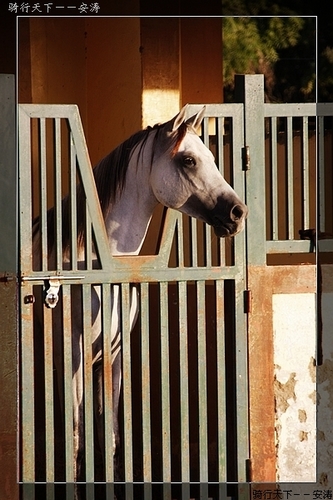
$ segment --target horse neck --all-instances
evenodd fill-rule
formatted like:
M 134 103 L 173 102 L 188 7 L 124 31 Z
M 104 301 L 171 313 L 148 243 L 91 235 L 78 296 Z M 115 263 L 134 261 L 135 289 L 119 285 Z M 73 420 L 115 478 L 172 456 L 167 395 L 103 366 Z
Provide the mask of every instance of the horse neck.
M 127 170 L 125 186 L 113 205 L 105 220 L 107 234 L 112 255 L 138 255 L 142 246 L 153 212 L 155 207 L 158 203 L 150 187 L 149 177 L 150 173 L 150 164 L 147 155 L 143 154 L 142 159 L 138 164 L 135 158 L 131 159 Z

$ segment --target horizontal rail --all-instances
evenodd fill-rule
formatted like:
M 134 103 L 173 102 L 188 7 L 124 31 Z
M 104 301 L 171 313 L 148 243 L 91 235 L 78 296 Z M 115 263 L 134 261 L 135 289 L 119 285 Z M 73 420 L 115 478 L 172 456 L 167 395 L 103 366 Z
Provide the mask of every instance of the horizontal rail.
M 206 281 L 218 279 L 236 279 L 242 274 L 242 270 L 235 266 L 230 266 L 222 268 L 217 266 L 210 268 L 201 267 L 193 268 L 146 269 L 133 266 L 133 269 L 130 265 L 123 268 L 115 269 L 111 275 L 108 271 L 96 269 L 85 271 L 85 275 L 76 276 L 74 272 L 69 270 L 60 277 L 56 275 L 46 277 L 42 271 L 37 271 L 26 277 L 20 277 L 23 287 L 25 283 L 33 281 L 37 284 L 43 284 L 45 280 L 53 279 L 66 280 L 67 284 L 87 283 L 88 284 L 104 283 L 108 284 L 117 283 L 131 283 L 167 281 L 171 282 L 184 281 L 195 281 L 204 280 Z
M 312 251 L 311 242 L 307 240 L 279 240 L 275 241 L 266 241 L 266 250 L 268 254 L 303 253 L 308 253 Z
M 279 104 L 268 103 L 264 103 L 264 117 L 294 117 L 313 116 L 317 116 L 317 108 L 315 103 L 289 103 L 285 104 L 277 103 Z

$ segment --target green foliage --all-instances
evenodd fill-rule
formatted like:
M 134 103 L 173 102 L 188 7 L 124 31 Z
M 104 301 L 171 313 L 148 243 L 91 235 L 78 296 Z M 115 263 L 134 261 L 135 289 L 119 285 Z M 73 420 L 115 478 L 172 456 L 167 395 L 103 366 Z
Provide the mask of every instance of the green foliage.
M 223 65 L 226 100 L 230 100 L 233 91 L 234 75 L 238 73 L 264 73 L 265 79 L 266 93 L 268 100 L 281 101 L 304 101 L 315 100 L 315 43 L 314 18 L 296 17 L 224 17 L 223 22 Z M 237 10 L 241 8 L 242 0 L 237 0 L 236 4 L 233 4 L 233 9 Z M 295 68 L 299 66 L 299 70 L 295 81 Z

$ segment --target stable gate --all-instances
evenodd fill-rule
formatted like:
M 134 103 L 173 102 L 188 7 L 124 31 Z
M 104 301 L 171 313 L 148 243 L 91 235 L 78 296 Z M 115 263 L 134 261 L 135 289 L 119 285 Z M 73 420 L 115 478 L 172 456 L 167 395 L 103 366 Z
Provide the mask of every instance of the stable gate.
M 245 482 L 248 453 L 247 353 L 246 324 L 243 297 L 245 289 L 245 233 L 238 235 L 235 241 L 220 241 L 208 226 L 170 210 L 158 212 L 155 217 L 161 229 L 158 235 L 148 235 L 149 242 L 156 238 L 156 252 L 136 257 L 111 257 L 78 111 L 75 106 L 19 105 L 20 139 L 21 319 L 21 433 L 22 466 L 21 477 L 25 499 L 40 494 L 52 499 L 58 492 L 55 482 L 66 482 L 67 499 L 74 495 L 73 432 L 72 363 L 71 323 L 75 308 L 82 307 L 84 357 L 84 427 L 85 431 L 84 482 L 88 483 L 87 498 L 94 498 L 94 483 L 109 482 L 105 496 L 112 499 L 114 478 L 125 484 L 127 498 L 163 498 L 187 498 L 197 495 L 189 483 L 197 483 L 202 497 L 225 495 L 226 481 Z M 202 129 L 204 141 L 214 149 L 218 166 L 244 200 L 244 176 L 241 159 L 243 147 L 243 112 L 240 103 L 220 107 L 208 106 Z M 122 417 L 120 469 L 115 472 L 113 462 L 111 361 L 110 306 L 115 285 L 119 285 L 121 293 L 123 390 L 120 413 Z M 103 393 L 105 408 L 104 463 L 96 442 L 93 411 L 94 386 L 90 335 L 92 284 L 100 290 L 103 306 Z M 80 178 L 86 196 L 85 260 L 77 265 L 76 223 L 76 186 Z M 62 199 L 68 192 L 71 202 L 71 260 L 64 266 L 62 262 Z M 63 381 L 54 371 L 54 347 L 52 334 L 57 310 L 63 324 Z M 48 225 L 47 210 L 55 206 L 56 246 L 54 263 L 49 268 L 47 243 Z M 138 286 L 140 301 L 139 321 L 130 336 L 130 296 L 133 283 Z M 32 246 L 33 230 L 31 222 L 36 215 L 40 216 L 41 229 L 38 248 Z M 82 290 L 82 306 L 71 302 L 72 289 L 79 286 Z M 36 327 L 39 316 L 43 323 L 42 333 Z M 34 482 L 48 482 L 46 487 L 34 486 Z M 92 251 L 93 246 L 99 258 L 93 262 Z M 58 397 L 59 387 L 62 383 L 63 396 Z M 40 307 L 40 295 L 46 304 Z M 157 490 L 159 482 L 164 489 Z
M 298 231 L 315 227 L 315 185 L 309 181 L 315 177 L 315 148 L 308 145 L 316 105 L 264 105 L 262 76 L 253 76 L 241 99 L 245 104 L 207 105 L 201 137 L 214 153 L 218 167 L 250 209 L 246 230 L 230 241 L 218 240 L 208 226 L 170 210 L 158 210 L 154 216 L 142 255 L 135 257 L 110 257 L 105 231 L 78 111 L 75 106 L 19 105 L 20 159 L 21 303 L 21 478 L 25 498 L 55 498 L 62 487 L 68 499 L 74 498 L 72 399 L 71 389 L 72 365 L 70 330 L 75 306 L 70 302 L 74 287 L 82 289 L 83 343 L 89 346 L 92 285 L 99 289 L 103 302 L 103 393 L 105 409 L 104 461 L 96 441 L 93 413 L 93 376 L 91 368 L 92 350 L 84 348 L 84 418 L 85 436 L 84 477 L 86 498 L 113 498 L 114 492 L 127 498 L 224 498 L 228 496 L 246 496 L 250 470 L 248 378 L 248 313 L 250 309 L 249 277 L 252 268 L 279 263 L 282 255 L 298 255 L 312 251 L 314 240 L 301 240 Z M 109 308 L 114 286 L 119 286 L 121 294 L 123 388 L 121 406 L 121 466 L 115 472 L 112 453 L 111 343 L 108 334 L 111 317 Z M 86 195 L 85 261 L 77 265 L 75 187 L 80 178 Z M 70 263 L 63 268 L 61 256 L 61 199 L 69 193 L 71 201 L 70 219 L 72 231 Z M 52 329 L 56 310 L 60 311 L 63 325 L 63 378 L 57 379 L 53 364 Z M 47 266 L 47 209 L 55 206 L 57 246 L 52 269 Z M 31 220 L 37 215 L 41 216 L 40 260 L 33 265 Z M 130 297 L 133 284 L 139 289 L 140 311 L 135 329 L 130 336 Z M 37 338 L 33 327 L 37 316 L 43 316 L 43 330 Z M 35 298 L 41 295 L 51 306 L 58 299 L 56 307 L 40 307 Z M 279 139 L 285 137 L 282 166 Z M 295 148 L 301 149 L 300 161 L 295 160 Z M 297 114 L 301 124 L 294 127 L 292 119 Z M 238 488 L 226 489 L 226 483 L 236 483 Z M 59 383 L 63 385 L 63 396 L 58 396 Z M 93 246 L 99 258 L 93 261 Z M 47 482 L 46 486 L 36 486 L 36 482 Z M 199 106 L 193 104 L 191 111 L 196 112 Z

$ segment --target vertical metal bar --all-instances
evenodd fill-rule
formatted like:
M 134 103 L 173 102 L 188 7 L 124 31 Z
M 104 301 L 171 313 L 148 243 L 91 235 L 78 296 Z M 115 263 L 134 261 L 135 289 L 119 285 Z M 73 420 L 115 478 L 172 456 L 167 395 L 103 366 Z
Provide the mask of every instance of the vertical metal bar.
M 199 472 L 200 482 L 205 483 L 208 481 L 208 443 L 207 400 L 207 374 L 206 351 L 206 316 L 205 293 L 205 281 L 197 281 L 197 308 L 198 336 L 197 340 L 198 346 L 198 382 L 199 404 Z
M 151 430 L 150 407 L 150 370 L 149 347 L 149 292 L 148 283 L 141 283 L 140 291 L 141 301 L 140 315 L 141 323 L 141 354 L 142 364 L 141 368 L 142 380 L 142 433 L 143 455 L 143 482 L 148 483 L 152 481 L 151 471 Z M 145 493 L 149 494 L 149 490 Z
M 62 175 L 61 168 L 61 122 L 59 118 L 56 118 L 55 121 L 55 215 L 54 213 L 55 218 L 56 238 L 55 237 L 56 247 L 56 260 L 57 270 L 60 271 L 63 265 L 62 250 L 62 194 L 61 179 Z
M 31 191 L 32 187 L 32 178 L 31 165 L 32 161 L 31 152 L 31 123 L 30 116 L 28 116 L 20 104 L 19 107 L 19 184 L 20 216 L 19 225 L 20 233 L 19 237 L 20 245 L 20 262 L 22 274 L 28 273 L 32 268 L 32 254 L 31 250 L 32 242 L 32 195 Z
M 205 264 L 209 269 L 212 265 L 212 242 L 211 231 L 212 231 L 211 227 L 207 224 L 205 224 L 205 246 L 206 260 Z
M 205 145 L 209 148 L 209 122 L 210 118 L 206 116 L 203 120 L 202 123 L 202 134 L 201 132 L 202 139 Z
M 218 422 L 218 481 L 221 483 L 227 481 L 226 470 L 226 385 L 225 362 L 225 330 L 224 307 L 224 280 L 216 280 L 216 331 L 217 353 L 217 400 Z
M 134 493 L 133 486 L 133 482 L 126 482 L 124 486 L 125 494 L 125 500 L 134 500 Z
M 171 481 L 171 452 L 170 419 L 170 385 L 169 376 L 170 372 L 169 363 L 169 329 L 168 306 L 168 284 L 165 282 L 160 282 L 160 324 L 161 346 L 161 387 L 162 409 L 162 453 L 163 475 L 162 479 L 165 483 Z
M 251 215 L 247 218 L 246 230 L 249 235 L 256 235 L 247 249 L 249 261 L 254 265 L 266 265 L 266 231 L 265 190 L 264 129 L 264 75 L 235 75 L 235 96 L 238 103 L 244 103 L 242 117 L 235 113 L 233 120 L 233 145 L 242 144 L 249 146 L 251 154 L 251 164 L 256 166 L 246 172 L 246 195 L 245 200 Z M 240 197 L 244 191 L 244 180 L 238 175 L 239 183 L 234 185 L 235 190 Z M 240 163 L 240 152 L 233 148 L 235 157 L 233 163 L 235 169 Z M 243 238 L 236 238 L 235 244 L 236 249 L 244 243 Z
M 223 177 L 224 175 L 225 168 L 224 153 L 224 131 L 225 117 L 220 117 L 216 119 L 216 131 L 217 153 L 217 166 Z M 220 259 L 220 265 L 225 267 L 225 240 L 220 238 L 218 242 L 219 247 Z M 234 123 L 230 119 L 230 124 Z
M 106 500 L 114 500 L 115 498 L 114 489 L 115 491 L 114 484 L 115 483 L 109 483 L 108 481 L 106 484 Z
M 319 177 L 318 181 L 319 185 L 319 231 L 325 232 L 326 226 L 325 203 L 325 159 L 324 136 L 325 132 L 324 125 L 324 116 L 320 116 L 318 119 L 318 169 Z
M 244 284 L 242 279 L 236 279 L 235 282 L 235 338 L 236 362 L 236 389 L 237 401 L 236 405 L 237 415 L 237 446 L 238 468 L 238 483 L 245 483 L 247 479 L 246 474 L 246 465 L 245 461 L 249 453 L 249 440 L 248 417 L 248 369 L 247 365 L 248 353 L 248 344 L 247 333 L 246 316 L 244 312 L 243 296 L 244 290 Z
M 54 483 L 47 483 L 46 486 L 46 500 L 54 500 L 55 498 L 55 487 Z
M 67 481 L 66 486 L 66 500 L 74 500 L 75 498 L 75 487 L 74 483 L 68 483 Z
M 34 384 L 34 349 L 33 326 L 33 306 L 29 298 L 33 298 L 33 287 L 26 282 L 20 289 L 21 310 L 20 325 L 20 371 L 21 393 L 20 402 L 21 422 L 21 447 L 22 467 L 20 477 L 23 483 L 33 483 L 35 479 L 35 418 L 34 403 L 35 399 Z M 31 128 L 31 118 L 20 105 L 19 107 L 19 191 L 20 213 L 19 227 L 20 231 L 20 248 L 19 253 L 21 270 L 23 274 L 29 274 L 32 269 L 32 183 Z M 22 491 L 24 500 L 35 500 L 35 484 L 23 484 Z
M 105 461 L 105 479 L 107 483 L 114 481 L 113 448 L 113 400 L 112 396 L 113 392 L 112 379 L 112 351 L 111 353 L 112 337 L 111 307 L 112 299 L 111 297 L 112 289 L 109 284 L 102 284 L 102 321 L 103 343 L 103 375 L 104 407 L 104 417 Z
M 74 455 L 73 442 L 73 393 L 72 370 L 72 334 L 71 305 L 71 289 L 70 285 L 62 284 L 63 310 L 62 309 L 63 332 L 63 348 L 64 370 L 64 400 L 62 404 L 63 408 L 63 412 L 65 436 L 65 476 L 66 482 L 74 482 L 74 464 L 73 459 Z
M 91 270 L 92 268 L 92 226 L 88 203 L 86 203 L 86 238 L 85 242 L 86 266 L 87 270 Z
M 177 214 L 177 243 L 178 263 L 179 267 L 184 267 L 184 248 L 183 227 L 183 215 L 181 214 Z
M 244 129 L 244 123 L 245 117 L 243 113 L 244 106 L 240 106 L 233 116 L 231 121 L 232 125 L 231 133 L 232 143 L 232 166 L 233 186 L 238 195 L 249 205 L 248 195 L 251 199 L 260 195 L 256 190 L 261 191 L 253 179 L 250 180 L 251 170 L 244 172 L 241 161 L 242 147 L 245 143 L 249 147 L 251 154 L 258 163 L 258 168 L 256 168 L 256 176 L 260 170 L 259 166 L 262 161 L 262 168 L 264 168 L 264 157 L 259 157 L 261 156 L 254 144 L 245 142 Z M 246 224 L 246 231 L 241 232 L 233 242 L 234 248 L 234 265 L 237 267 L 243 266 L 245 257 L 244 249 L 246 245 L 245 240 L 245 235 L 248 227 Z M 266 234 L 261 234 L 259 240 L 255 242 L 258 244 L 257 251 L 259 255 L 256 256 L 260 262 L 266 255 Z M 253 125 L 249 125 L 250 131 L 247 139 L 255 141 L 254 137 L 252 137 L 252 126 L 260 128 L 263 124 L 259 118 L 261 114 L 260 98 L 257 102 L 259 116 Z M 260 215 L 264 224 L 266 219 L 264 207 L 265 205 L 261 200 L 261 210 Z M 253 86 L 258 89 L 259 95 L 254 97 L 258 99 L 262 91 L 261 82 L 256 79 L 258 84 Z M 252 208 L 256 214 L 251 217 L 258 217 L 259 211 L 256 203 Z M 251 189 L 252 191 L 246 192 L 249 187 L 249 183 L 252 184 Z M 265 241 L 265 247 L 262 246 L 262 237 Z M 249 92 L 254 91 L 250 84 Z M 256 182 L 265 182 L 262 178 Z M 258 132 L 255 139 L 258 140 Z
M 22 494 L 23 500 L 35 500 L 35 484 L 31 484 L 26 483 L 22 485 Z
M 27 297 L 33 297 L 33 287 L 29 284 L 25 283 L 21 289 L 21 381 L 21 403 L 22 419 L 21 423 L 22 427 L 22 481 L 25 483 L 34 482 L 35 478 L 35 419 L 34 402 L 35 398 L 34 381 L 34 350 L 33 327 L 33 319 L 32 304 L 28 302 Z
M 130 320 L 129 316 L 130 308 L 130 297 L 129 284 L 125 283 L 121 285 L 121 291 L 122 307 L 121 311 L 122 319 L 122 344 L 123 366 L 123 394 L 124 416 L 124 468 L 125 482 L 129 483 L 133 483 L 132 433 L 132 401 L 131 397 L 132 393 L 131 385 L 131 357 L 130 328 Z M 132 490 L 130 487 L 127 495 L 132 496 Z
M 77 198 L 76 193 L 77 189 L 76 187 L 77 183 L 76 176 L 76 153 L 75 146 L 72 133 L 70 131 L 70 188 L 69 192 L 70 204 L 70 223 L 71 245 L 71 265 L 73 271 L 77 270 L 77 206 Z
M 272 238 L 274 241 L 278 240 L 278 177 L 277 151 L 277 117 L 271 117 L 271 154 L 272 182 Z
M 52 319 L 52 310 L 44 307 L 44 376 L 45 398 L 45 430 L 46 452 L 46 482 L 54 482 L 54 444 L 55 440 L 54 431 L 54 402 L 53 379 L 53 342 Z
M 198 262 L 198 248 L 197 225 L 198 223 L 196 219 L 191 218 L 192 243 L 192 266 L 197 268 Z M 207 225 L 205 228 L 206 242 L 206 251 L 205 253 L 207 265 L 210 265 L 209 262 L 211 263 L 211 233 L 210 229 Z M 209 143 L 209 124 L 210 118 L 205 116 L 202 123 L 202 139 L 205 145 L 209 148 L 210 144 Z
M 225 118 L 223 117 L 218 117 L 216 120 L 216 133 L 217 153 L 216 162 L 219 169 L 219 170 L 223 176 L 224 174 L 224 122 Z
M 95 499 L 94 484 L 93 482 L 87 482 L 85 486 L 86 492 L 86 498 L 90 500 L 94 500 Z
M 84 416 L 85 420 L 84 424 L 85 432 L 85 449 L 86 471 L 86 482 L 90 483 L 94 481 L 94 436 L 93 413 L 93 390 L 92 367 L 91 319 L 91 284 L 83 284 L 82 287 L 83 324 L 83 357 L 84 379 Z
M 192 253 L 191 251 L 192 260 L 191 264 L 194 268 L 198 266 L 198 246 L 197 229 L 197 225 L 198 223 L 196 219 L 191 217 L 190 222 L 191 226 L 191 247 Z
M 287 192 L 288 208 L 288 239 L 293 241 L 294 237 L 294 203 L 293 180 L 293 140 L 292 117 L 288 115 L 287 120 L 287 168 L 288 188 Z
M 183 484 L 182 493 L 184 498 L 189 498 L 190 464 L 189 433 L 189 408 L 188 371 L 188 336 L 187 313 L 187 284 L 184 280 L 178 283 L 179 309 L 179 340 L 180 362 L 180 405 L 181 427 L 181 480 Z
M 309 147 L 308 126 L 308 117 L 303 117 L 303 125 L 302 129 L 303 135 L 303 226 L 304 230 L 309 228 L 309 152 L 308 145 Z
M 46 153 L 46 133 L 45 118 L 41 118 L 39 123 L 40 127 L 40 227 L 41 249 L 41 256 L 42 270 L 47 272 L 48 266 L 48 262 L 47 221 L 47 176 Z

